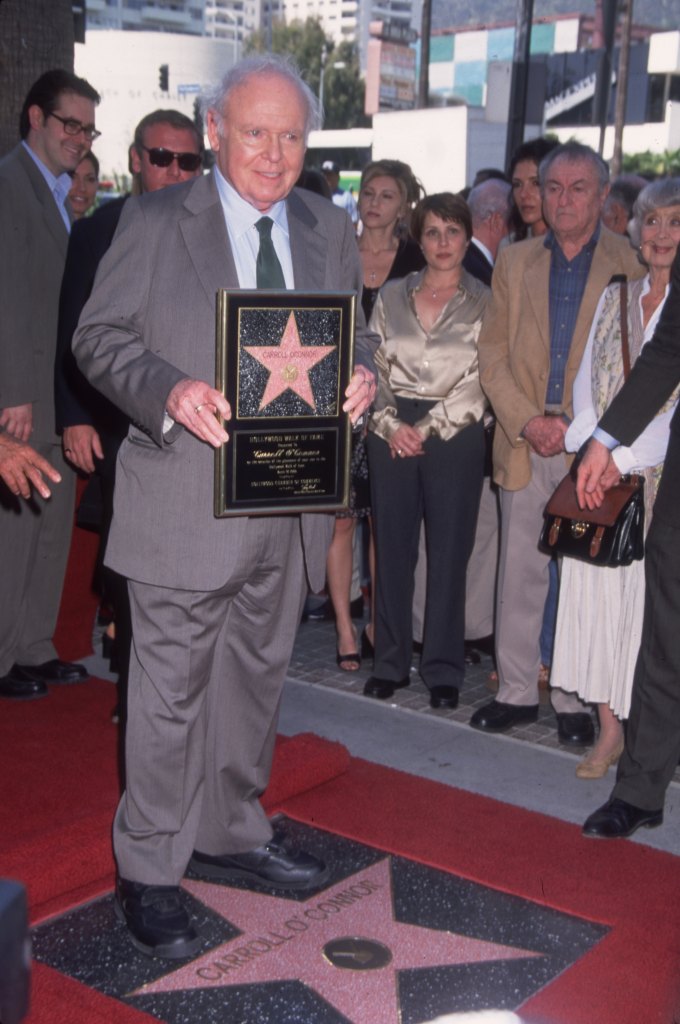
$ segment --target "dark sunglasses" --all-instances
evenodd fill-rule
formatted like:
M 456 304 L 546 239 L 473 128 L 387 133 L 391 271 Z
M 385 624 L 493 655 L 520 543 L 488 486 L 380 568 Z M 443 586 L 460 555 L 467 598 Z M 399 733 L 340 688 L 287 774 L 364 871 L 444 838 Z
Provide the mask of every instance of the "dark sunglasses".
M 194 172 L 201 166 L 202 160 L 202 155 L 190 152 L 176 153 L 161 147 L 157 147 L 149 148 L 143 145 L 142 147 L 149 155 L 150 164 L 163 168 L 168 168 L 175 159 L 181 171 L 188 172 Z

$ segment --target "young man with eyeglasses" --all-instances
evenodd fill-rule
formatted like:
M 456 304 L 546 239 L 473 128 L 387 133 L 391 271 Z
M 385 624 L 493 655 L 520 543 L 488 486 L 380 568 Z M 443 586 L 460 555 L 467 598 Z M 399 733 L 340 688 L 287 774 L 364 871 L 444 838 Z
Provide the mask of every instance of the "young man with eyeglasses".
M 29 90 L 20 114 L 20 142 L 0 163 L 0 429 L 21 442 L 27 442 L 61 474 L 63 481 L 48 503 L 28 506 L 3 495 L 0 499 L 0 565 L 3 569 L 0 590 L 0 697 L 31 699 L 47 695 L 47 683 L 73 683 L 88 677 L 84 666 L 60 661 L 52 641 L 60 600 L 71 535 L 75 476 L 64 460 L 55 427 L 53 375 L 59 294 L 72 216 L 67 199 L 72 173 L 99 133 L 95 127 L 95 108 L 101 98 L 88 82 L 58 68 L 44 73 Z
M 97 473 L 101 487 L 102 503 L 100 527 L 103 551 L 111 521 L 116 458 L 119 446 L 128 431 L 129 419 L 90 385 L 79 371 L 71 351 L 71 341 L 82 309 L 90 294 L 99 263 L 112 242 L 127 196 L 104 204 L 91 216 L 75 225 L 70 238 L 61 291 L 55 385 L 57 431 L 61 432 L 65 458 L 83 473 Z M 136 127 L 130 151 L 130 169 L 135 177 L 134 192 L 149 193 L 189 180 L 200 174 L 203 158 L 203 142 L 196 125 L 185 115 L 173 109 L 158 109 L 145 116 Z M 128 664 L 131 635 L 126 580 L 111 570 L 104 568 L 102 582 L 105 600 L 114 610 L 116 630 L 114 652 L 119 674 L 119 692 L 114 717 L 124 723 Z

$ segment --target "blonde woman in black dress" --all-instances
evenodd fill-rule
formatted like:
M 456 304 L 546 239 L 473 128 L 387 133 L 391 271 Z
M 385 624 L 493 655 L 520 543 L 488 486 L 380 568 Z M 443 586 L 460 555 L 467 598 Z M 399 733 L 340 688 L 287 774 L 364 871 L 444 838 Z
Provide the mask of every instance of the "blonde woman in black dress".
M 412 207 L 422 194 L 422 189 L 407 165 L 398 160 L 381 160 L 370 163 L 362 174 L 358 203 L 362 229 L 359 245 L 364 274 L 362 305 L 368 322 L 380 287 L 388 280 L 401 277 L 425 265 L 420 246 L 409 236 L 407 224 Z M 340 668 L 347 671 L 356 671 L 360 668 L 362 654 L 368 656 L 372 651 L 373 632 L 372 617 L 365 629 L 360 647 L 356 629 L 350 615 L 350 595 L 352 575 L 354 538 L 357 520 L 370 516 L 370 494 L 365 438 L 361 435 L 355 439 L 352 462 L 352 497 L 348 512 L 338 515 L 327 564 L 327 584 L 335 615 L 337 638 L 336 660 Z M 371 577 L 374 585 L 374 562 L 371 543 Z

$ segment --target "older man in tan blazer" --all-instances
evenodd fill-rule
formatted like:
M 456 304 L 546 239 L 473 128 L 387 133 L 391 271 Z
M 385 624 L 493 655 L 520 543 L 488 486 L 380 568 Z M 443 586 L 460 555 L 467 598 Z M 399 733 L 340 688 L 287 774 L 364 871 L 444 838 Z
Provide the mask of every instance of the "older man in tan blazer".
M 628 241 L 612 234 L 599 221 L 608 186 L 608 167 L 593 150 L 575 142 L 555 148 L 545 159 L 540 169 L 544 216 L 551 229 L 546 236 L 530 239 L 504 249 L 494 271 L 492 301 L 479 338 L 480 378 L 498 419 L 494 444 L 494 478 L 501 491 L 501 541 L 496 604 L 496 649 L 499 680 L 498 697 L 474 713 L 470 725 L 490 733 L 537 720 L 541 622 L 549 584 L 549 558 L 537 548 L 545 503 L 569 467 L 564 454 L 564 437 L 572 411 L 572 389 L 599 297 L 613 275 L 641 276 L 642 268 Z M 575 744 L 589 743 L 593 735 L 592 718 L 575 695 L 553 689 L 551 696 L 561 742 Z

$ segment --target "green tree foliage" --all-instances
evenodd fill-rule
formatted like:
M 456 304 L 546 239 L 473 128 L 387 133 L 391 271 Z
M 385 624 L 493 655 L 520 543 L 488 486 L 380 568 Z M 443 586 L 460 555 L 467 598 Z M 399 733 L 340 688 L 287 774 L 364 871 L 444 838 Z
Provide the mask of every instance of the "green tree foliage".
M 298 20 L 287 24 L 276 22 L 272 28 L 271 52 L 290 57 L 294 60 L 312 91 L 318 96 L 321 74 L 322 61 L 324 66 L 324 128 L 341 129 L 368 125 L 369 121 L 364 114 L 364 85 L 361 79 L 357 47 L 351 42 L 342 42 L 336 47 L 333 42 L 325 33 L 318 18 L 309 18 L 303 22 Z M 263 32 L 256 32 L 249 37 L 244 46 L 245 53 L 263 52 L 268 48 Z
M 680 149 L 672 151 L 668 150 L 661 153 L 654 153 L 649 150 L 641 153 L 624 155 L 622 162 L 622 172 L 639 174 L 646 177 L 655 177 L 676 176 L 680 175 Z

